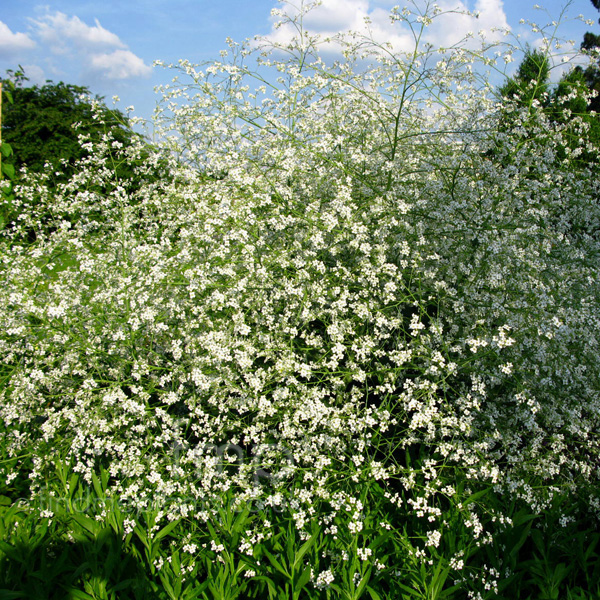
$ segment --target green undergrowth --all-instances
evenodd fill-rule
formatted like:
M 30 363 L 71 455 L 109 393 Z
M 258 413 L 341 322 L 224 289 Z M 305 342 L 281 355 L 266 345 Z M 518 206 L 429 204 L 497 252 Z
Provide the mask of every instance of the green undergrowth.
M 600 532 L 582 517 L 581 508 L 568 499 L 556 496 L 551 509 L 536 515 L 518 502 L 507 503 L 490 489 L 459 491 L 460 507 L 456 498 L 444 503 L 440 545 L 426 557 L 420 552 L 427 540 L 427 523 L 400 507 L 391 507 L 383 488 L 375 483 L 359 493 L 363 506 L 363 529 L 351 533 L 343 519 L 335 518 L 331 525 L 337 527 L 336 536 L 326 535 L 316 518 L 305 525 L 305 535 L 298 534 L 293 517 L 285 510 L 276 511 L 251 503 L 236 507 L 233 495 L 224 496 L 207 527 L 186 517 L 158 526 L 159 510 L 135 514 L 136 523 L 132 530 L 127 522 L 132 515 L 131 507 L 123 506 L 106 495 L 109 474 L 103 470 L 90 487 L 67 469 L 57 470 L 56 477 L 39 501 L 54 513 L 52 518 L 41 518 L 27 507 L 2 496 L 0 508 L 0 594 L 2 598 L 158 599 L 333 598 L 464 598 L 469 585 L 461 576 L 464 561 L 481 580 L 485 598 L 592 599 L 600 594 Z M 461 511 L 476 509 L 483 526 L 495 533 L 482 545 L 474 544 L 474 532 L 457 517 Z M 240 544 L 251 521 L 260 524 L 259 530 L 276 533 L 241 553 Z M 321 572 L 324 562 L 336 574 L 333 582 L 321 591 L 310 584 L 312 574 Z M 327 503 L 315 507 L 320 519 L 328 513 Z M 503 514 L 502 523 L 495 515 Z

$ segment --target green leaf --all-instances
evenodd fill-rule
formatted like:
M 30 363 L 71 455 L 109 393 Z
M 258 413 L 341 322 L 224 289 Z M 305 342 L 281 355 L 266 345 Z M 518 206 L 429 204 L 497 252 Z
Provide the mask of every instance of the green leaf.
M 4 553 L 8 557 L 13 559 L 18 558 L 19 554 L 16 548 L 10 544 L 4 541 L 0 540 L 0 551 Z
M 254 581 L 264 581 L 267 585 L 269 592 L 269 598 L 275 598 L 277 595 L 277 589 L 274 582 L 266 576 L 260 575 L 253 578 Z
M 450 570 L 450 566 L 448 565 L 443 569 L 441 560 L 437 565 L 434 571 L 432 578 L 431 590 L 435 592 L 435 596 L 441 594 L 444 584 L 448 576 Z
M 10 179 L 14 179 L 16 174 L 16 172 L 14 166 L 10 164 L 4 163 L 2 163 L 1 168 L 1 172 L 5 175 Z
M 70 476 L 69 483 L 69 496 L 72 498 L 76 492 L 79 481 L 79 475 L 78 473 L 74 473 Z
M 294 587 L 294 591 L 298 592 L 305 587 L 308 582 L 310 578 L 311 570 L 310 565 L 307 565 L 301 575 L 298 579 Z
M 531 521 L 526 524 L 519 538 L 512 546 L 509 550 L 509 554 L 511 557 L 515 557 L 528 538 L 532 525 Z
M 134 528 L 134 532 L 142 543 L 146 549 L 150 549 L 151 544 L 148 539 L 147 533 L 144 530 L 140 525 L 136 525 Z
M 372 588 L 373 587 L 367 586 L 367 591 L 368 591 L 370 595 L 372 600 L 381 600 L 381 596 Z
M 114 592 L 124 590 L 130 590 L 138 583 L 136 578 L 131 578 L 123 580 L 117 584 L 112 586 L 111 586 L 110 590 Z
M 292 565 L 294 570 L 301 561 L 306 553 L 314 543 L 316 539 L 316 535 L 314 533 L 302 546 L 296 555 Z
M 403 584 L 399 583 L 397 585 L 405 591 L 405 592 L 417 597 L 422 597 L 422 594 L 418 591 Z
M 95 491 L 99 498 L 102 498 L 104 495 L 104 490 L 95 472 L 92 472 L 92 483 Z
M 73 514 L 71 518 L 88 532 L 96 537 L 102 528 L 102 524 L 95 520 L 82 514 Z
M 13 150 L 11 145 L 6 142 L 2 142 L 0 145 L 0 151 L 3 157 L 8 157 L 12 155 L 13 155 Z
M 290 574 L 288 572 L 281 564 L 270 552 L 265 549 L 264 548 L 264 552 L 271 564 L 281 573 L 287 578 L 289 579 L 290 578 Z
M 370 579 L 371 571 L 371 567 L 369 567 L 367 571 L 363 577 L 362 578 L 357 588 L 356 595 L 357 599 L 361 596 L 364 589 L 368 583 Z
M 178 525 L 180 521 L 179 520 L 175 520 L 166 525 L 163 529 L 160 530 L 156 536 L 155 535 L 153 539 L 154 543 L 159 541 L 165 537 Z
M 25 598 L 25 593 L 23 592 L 13 591 L 2 589 L 0 589 L 0 600 L 15 600 L 21 598 Z
M 76 580 L 79 576 L 87 571 L 87 570 L 92 568 L 92 565 L 90 561 L 86 561 L 78 565 L 78 568 L 73 571 L 72 576 L 73 580 Z
M 66 592 L 70 595 L 66 596 L 70 598 L 75 598 L 79 600 L 95 600 L 94 596 L 90 595 L 85 592 L 84 591 L 73 588 L 70 589 Z
M 476 492 L 471 495 L 465 500 L 462 503 L 463 506 L 466 506 L 474 501 L 479 499 L 488 494 L 491 490 L 491 488 L 487 488 L 487 489 Z
M 173 571 L 176 575 L 180 575 L 181 573 L 181 567 L 179 558 L 179 554 L 176 550 L 172 553 L 171 560 L 171 564 Z
M 232 527 L 232 532 L 240 532 L 244 530 L 244 526 L 248 517 L 250 513 L 250 509 L 247 503 L 242 511 L 240 511 L 235 520 Z
M 392 533 L 391 531 L 385 531 L 385 532 L 377 537 L 369 546 L 370 549 L 374 551 L 374 550 L 387 540 L 388 538 Z
M 178 600 L 174 590 L 170 583 L 169 582 L 169 577 L 161 571 L 159 574 L 162 584 L 167 593 L 172 600 Z

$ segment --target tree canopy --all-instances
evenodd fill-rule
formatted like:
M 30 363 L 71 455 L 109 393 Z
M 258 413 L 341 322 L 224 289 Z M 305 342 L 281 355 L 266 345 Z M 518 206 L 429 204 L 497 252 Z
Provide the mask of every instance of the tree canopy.
M 150 151 L 149 143 L 131 128 L 125 115 L 119 111 L 107 107 L 100 96 L 93 96 L 87 87 L 47 81 L 45 85 L 25 86 L 28 80 L 22 71 L 9 71 L 5 82 L 11 91 L 10 102 L 5 103 L 2 119 L 2 142 L 11 151 L 3 152 L 3 170 L 9 169 L 15 182 L 23 179 L 24 167 L 29 173 L 43 175 L 46 185 L 55 186 L 80 176 L 85 163 L 94 160 L 105 160 L 110 177 L 99 184 L 95 178 L 85 183 L 89 190 L 104 196 L 111 194 L 117 187 L 126 188 L 133 195 L 145 182 L 168 179 L 168 172 L 160 160 L 147 161 Z M 15 221 L 19 213 L 12 201 L 13 197 L 7 192 L 0 213 L 0 228 Z M 65 213 L 64 217 L 73 223 L 79 217 L 75 214 Z M 31 232 L 27 237 L 33 239 Z
M 42 171 L 47 163 L 58 169 L 63 161 L 62 169 L 67 175 L 77 161 L 87 153 L 78 140 L 81 134 L 90 135 L 90 141 L 98 142 L 102 135 L 110 131 L 112 138 L 124 145 L 129 145 L 136 134 L 128 127 L 126 117 L 120 111 L 108 108 L 101 97 L 92 95 L 88 87 L 48 81 L 43 85 L 26 86 L 27 78 L 21 71 L 8 71 L 8 78 L 14 83 L 12 91 L 13 102 L 5 104 L 2 120 L 2 139 L 12 147 L 13 154 L 6 159 L 18 169 L 24 166 L 33 171 Z
M 516 75 L 508 80 L 500 89 L 502 96 L 511 99 L 516 99 L 518 95 L 521 102 L 527 101 L 529 102 L 534 99 L 540 100 L 548 91 L 548 80 L 550 72 L 548 58 L 544 52 L 527 50 L 525 56 L 519 67 Z
M 592 62 L 584 70 L 580 67 L 577 68 L 585 82 L 585 83 L 590 90 L 595 90 L 599 95 L 591 100 L 590 105 L 590 109 L 600 113 L 600 56 L 597 54 L 600 49 L 600 35 L 589 32 L 585 32 L 583 41 L 580 46 L 582 51 L 592 56 Z M 600 0 L 590 0 L 593 6 L 600 11 Z

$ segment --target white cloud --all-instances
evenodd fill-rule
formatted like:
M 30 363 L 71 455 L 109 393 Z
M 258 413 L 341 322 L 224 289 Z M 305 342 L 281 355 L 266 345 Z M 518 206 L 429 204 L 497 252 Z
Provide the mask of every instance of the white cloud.
M 364 22 L 364 18 L 368 15 L 369 4 L 368 0 L 329 0 L 325 2 L 316 10 L 309 12 L 304 19 L 304 24 L 307 28 L 317 32 L 332 34 L 342 31 L 362 27 Z
M 116 50 L 111 53 L 95 54 L 90 57 L 90 64 L 92 69 L 107 78 L 112 79 L 128 79 L 136 77 L 146 77 L 150 75 L 152 69 L 144 63 L 142 59 L 137 56 L 129 50 Z
M 94 27 L 87 25 L 76 16 L 69 17 L 60 11 L 53 14 L 48 14 L 38 20 L 32 19 L 33 24 L 36 34 L 41 40 L 50 45 L 50 49 L 55 53 L 60 54 L 68 53 L 73 44 L 80 49 L 88 49 L 102 47 L 108 47 L 125 48 L 126 46 L 117 35 L 103 28 L 96 18 Z
M 7 25 L 0 20 L 0 56 L 2 57 L 11 55 L 24 50 L 28 50 L 34 48 L 36 44 L 28 35 L 21 32 L 13 33 Z
M 28 84 L 35 85 L 44 85 L 47 79 L 46 75 L 43 69 L 39 66 L 35 64 L 23 64 L 23 70 L 25 74 L 29 81 Z
M 481 32 L 488 41 L 498 41 L 502 36 L 499 30 L 504 29 L 509 29 L 508 23 L 502 0 L 478 0 L 474 3 L 462 1 L 443 0 L 437 4 L 446 14 L 440 15 L 434 22 L 427 34 L 427 40 L 437 45 L 448 47 L 461 41 L 469 32 L 477 35 Z M 467 14 L 469 10 L 473 13 L 478 13 L 477 17 Z
M 308 12 L 303 18 L 303 26 L 307 34 L 328 37 L 348 31 L 369 33 L 377 43 L 389 43 L 397 51 L 411 51 L 414 46 L 414 38 L 409 28 L 401 22 L 392 23 L 390 19 L 390 9 L 395 2 L 380 0 L 322 0 L 321 5 Z M 498 28 L 509 28 L 502 0 L 438 0 L 437 4 L 442 12 L 426 30 L 421 41 L 429 43 L 436 47 L 449 47 L 461 41 L 470 32 L 477 36 L 481 31 L 489 42 L 498 40 L 502 35 L 494 30 Z M 272 19 L 273 27 L 267 39 L 279 44 L 286 44 L 297 35 L 297 29 L 290 23 L 275 27 L 280 18 L 275 15 Z M 467 14 L 469 10 L 480 13 L 478 17 Z M 288 4 L 287 11 L 293 10 Z M 425 6 L 422 1 L 416 4 Z M 366 18 L 369 22 L 368 27 L 365 23 Z M 334 49 L 328 46 L 328 50 Z
M 48 48 L 51 54 L 60 56 L 61 68 L 66 67 L 68 72 L 75 69 L 96 79 L 123 80 L 149 76 L 152 68 L 131 51 L 118 35 L 104 28 L 96 18 L 94 25 L 88 25 L 76 16 L 72 16 L 56 11 L 35 19 L 31 19 L 32 35 L 40 41 L 40 45 Z M 51 63 L 47 57 L 45 62 Z

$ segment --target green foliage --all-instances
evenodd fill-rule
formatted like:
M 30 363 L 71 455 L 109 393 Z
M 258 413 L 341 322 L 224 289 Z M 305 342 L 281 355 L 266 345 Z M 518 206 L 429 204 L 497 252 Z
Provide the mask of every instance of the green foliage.
M 14 185 L 22 181 L 22 173 L 27 172 L 43 180 L 51 188 L 70 185 L 71 180 L 78 180 L 83 166 L 95 160 L 94 153 L 102 152 L 111 176 L 102 178 L 102 183 L 96 177 L 77 184 L 89 193 L 105 196 L 114 193 L 117 188 L 126 190 L 133 196 L 140 187 L 150 182 L 167 181 L 166 162 L 155 155 L 146 169 L 141 168 L 148 160 L 152 151 L 150 145 L 138 134 L 131 129 L 127 119 L 120 111 L 106 107 L 101 98 L 91 96 L 88 88 L 69 84 L 48 82 L 42 86 L 25 87 L 27 78 L 22 71 L 8 71 L 9 77 L 3 81 L 12 88 L 11 101 L 4 112 L 2 126 L 4 160 L 2 164 L 2 171 L 11 176 Z M 3 205 L 1 229 L 4 225 L 14 225 L 19 213 L 13 201 L 7 196 Z M 26 240 L 33 241 L 40 232 L 50 226 L 47 214 L 41 214 L 36 226 L 23 233 Z M 72 224 L 81 216 L 76 212 L 66 211 L 60 216 Z M 32 198 L 33 205 L 43 202 L 43 197 Z
M 513 131 L 531 137 L 540 109 L 550 123 L 559 124 L 567 143 L 566 148 L 557 150 L 557 159 L 569 161 L 572 168 L 581 170 L 582 177 L 594 176 L 598 168 L 598 153 L 596 149 L 600 140 L 600 115 L 595 112 L 598 108 L 598 98 L 593 97 L 593 91 L 600 91 L 600 79 L 596 80 L 599 73 L 597 65 L 592 64 L 585 70 L 578 66 L 565 73 L 557 84 L 550 84 L 550 60 L 545 52 L 527 50 L 515 76 L 507 79 L 506 83 L 499 89 L 503 105 L 499 128 L 503 132 Z M 502 153 L 495 151 L 496 157 Z
M 532 51 L 528 49 L 519 67 L 516 75 L 508 80 L 499 90 L 501 95 L 511 100 L 517 99 L 519 104 L 531 106 L 533 100 L 543 103 L 547 101 L 548 87 L 548 80 L 550 72 L 548 57 L 543 52 L 536 50 Z
M 98 143 L 109 131 L 113 140 L 128 146 L 135 134 L 128 126 L 126 117 L 117 110 L 107 108 L 98 97 L 93 98 L 88 88 L 69 84 L 48 82 L 42 86 L 23 86 L 27 79 L 22 72 L 13 73 L 9 70 L 8 77 L 2 81 L 13 84 L 12 101 L 5 109 L 2 121 L 3 139 L 13 147 L 13 154 L 9 161 L 17 171 L 24 166 L 35 172 L 46 170 L 62 171 L 66 175 L 73 174 L 76 162 L 89 153 L 82 145 L 79 136 L 85 136 L 91 143 Z
M 16 174 L 14 165 L 10 161 L 14 153 L 12 146 L 6 141 L 3 135 L 1 136 L 0 151 L 0 230 L 3 228 L 11 211 L 12 201 L 14 198 L 12 181 L 15 179 Z M 10 105 L 14 102 L 11 90 L 14 89 L 14 83 L 9 81 L 9 86 L 10 90 L 2 86 L 2 100 L 6 99 Z
M 590 90 L 595 91 L 598 95 L 590 100 L 590 108 L 600 114 L 600 57 L 598 53 L 600 52 L 600 36 L 591 32 L 586 32 L 580 49 L 591 56 L 591 63 L 584 69 L 576 67 L 583 77 L 587 86 Z M 595 8 L 600 10 L 600 5 L 597 0 L 591 0 Z

